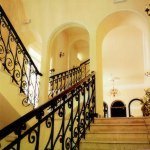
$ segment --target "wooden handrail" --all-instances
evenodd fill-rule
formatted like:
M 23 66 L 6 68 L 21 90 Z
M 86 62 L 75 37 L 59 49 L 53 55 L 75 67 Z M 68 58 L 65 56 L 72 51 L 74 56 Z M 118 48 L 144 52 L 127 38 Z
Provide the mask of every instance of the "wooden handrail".
M 53 105 L 56 101 L 57 100 L 63 97 L 65 97 L 63 96 L 67 94 L 65 93 L 68 93 L 72 91 L 74 89 L 78 87 L 83 83 L 85 82 L 95 74 L 93 71 L 92 73 L 80 81 L 76 83 L 76 84 L 71 87 L 70 87 L 64 91 L 63 91 L 58 95 L 57 95 L 51 99 L 49 99 L 49 101 L 42 105 L 29 112 L 23 116 L 7 126 L 3 128 L 0 132 L 0 140 L 7 136 L 8 135 L 12 132 L 15 130 L 13 129 L 15 129 L 22 126 L 23 125 L 32 118 L 36 116 L 39 112 L 41 112 L 46 108 L 50 106 L 54 106 Z
M 90 59 L 87 60 L 82 63 L 77 67 L 75 67 L 66 71 L 60 73 L 50 76 L 50 78 L 54 78 L 55 76 L 59 76 L 60 74 L 64 74 L 68 72 L 72 72 L 72 71 L 77 69 L 80 68 L 80 67 L 88 62 L 90 62 Z

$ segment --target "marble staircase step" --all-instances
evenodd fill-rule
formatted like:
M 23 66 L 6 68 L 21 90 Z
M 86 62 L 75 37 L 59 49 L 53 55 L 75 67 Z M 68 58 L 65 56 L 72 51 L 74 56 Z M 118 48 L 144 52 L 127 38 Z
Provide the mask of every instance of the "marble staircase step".
M 80 150 L 150 150 L 150 144 L 146 142 L 131 143 L 130 141 L 128 142 L 123 142 L 123 141 L 119 143 L 111 142 L 100 142 L 102 141 L 96 142 L 92 141 L 88 142 L 84 142 L 82 141 L 80 145 Z
M 123 118 L 116 118 L 118 119 L 114 118 L 106 118 L 108 119 L 104 118 L 99 118 L 95 119 L 95 122 L 93 123 L 99 124 L 97 123 L 104 124 L 129 124 L 134 123 L 139 124 L 143 123 L 141 124 L 145 123 L 145 119 L 140 117 L 133 118 L 129 117 L 131 118 L 127 118 L 121 117 Z
M 80 146 L 80 150 L 150 150 L 150 117 L 141 117 L 137 118 L 108 118 L 110 119 L 101 118 L 95 119 L 94 123 L 92 124 L 91 125 L 90 129 L 86 134 L 85 139 L 82 140 Z
M 111 142 L 113 141 L 118 142 L 122 141 L 127 142 L 125 141 L 135 142 L 136 140 L 136 142 L 140 141 L 138 142 L 144 141 L 142 142 L 147 141 L 147 143 L 150 138 L 147 133 L 87 133 L 86 136 L 86 138 L 84 138 L 88 141 L 107 141 Z
M 127 132 L 131 133 L 129 132 L 135 132 L 136 130 L 137 134 L 139 132 L 145 132 L 147 131 L 147 127 L 143 124 L 144 125 L 140 125 L 130 124 L 131 125 L 127 124 L 129 125 L 125 124 L 119 124 L 121 125 L 115 124 L 102 124 L 104 125 L 98 124 L 92 124 L 90 128 L 90 132 L 102 132 L 100 131 L 105 132 L 115 132 L 113 131 L 118 132 Z

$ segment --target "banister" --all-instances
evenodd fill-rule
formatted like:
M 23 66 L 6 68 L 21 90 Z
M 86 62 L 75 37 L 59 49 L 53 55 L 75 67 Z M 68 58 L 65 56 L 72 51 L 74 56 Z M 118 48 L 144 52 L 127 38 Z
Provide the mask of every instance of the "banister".
M 59 76 L 61 74 L 65 74 L 66 72 L 70 72 L 74 70 L 79 68 L 81 66 L 87 63 L 88 61 L 90 64 L 90 59 L 88 59 L 82 63 L 78 66 L 63 72 L 50 76 L 50 78 L 54 78 L 55 76 Z
M 37 70 L 35 71 L 39 74 L 38 75 L 42 76 L 42 73 L 40 73 L 33 61 L 31 57 L 25 47 L 20 38 L 15 30 L 13 26 L 9 20 L 1 5 L 0 6 L 0 14 L 2 11 L 2 14 L 5 18 L 9 25 L 11 29 L 12 31 L 13 29 L 14 37 L 15 35 L 19 43 L 25 52 L 26 56 L 27 55 L 35 69 Z
M 16 144 L 21 142 L 21 140 L 28 136 L 28 142 L 34 144 L 29 139 L 32 133 L 32 132 L 36 131 L 36 135 L 35 136 L 36 140 L 39 140 L 40 131 L 40 127 L 42 123 L 46 123 L 46 127 L 51 131 L 54 130 L 55 133 L 54 125 L 54 121 L 55 121 L 53 117 L 58 113 L 58 117 L 61 119 L 62 123 L 60 127 L 60 132 L 55 135 L 57 135 L 54 139 L 54 135 L 50 132 L 51 133 L 47 142 L 48 142 L 44 149 L 48 149 L 49 146 L 53 150 L 56 144 L 59 144 L 59 140 L 63 148 L 68 142 L 68 138 L 72 140 L 69 142 L 71 147 L 73 150 L 75 147 L 79 147 L 79 143 L 81 139 L 81 138 L 85 137 L 85 133 L 93 119 L 94 119 L 92 114 L 96 113 L 95 112 L 95 75 L 93 71 L 93 73 L 83 79 L 71 87 L 62 92 L 58 95 L 57 95 L 44 104 L 36 108 L 4 128 L 0 131 L 0 140 L 4 140 L 9 134 L 14 133 L 18 136 L 10 144 L 6 145 L 2 143 L 1 143 L 3 150 L 14 148 L 12 147 L 16 145 L 20 150 L 20 144 Z M 66 108 L 68 108 L 70 113 L 69 112 L 70 116 L 69 119 L 65 126 L 63 128 L 63 123 L 65 118 L 66 112 Z M 35 117 L 37 121 L 28 128 L 26 128 L 26 123 Z M 39 150 L 39 142 L 35 141 L 35 149 Z M 74 114 L 74 106 L 73 108 L 75 102 L 78 103 L 76 112 Z M 89 96 L 86 99 L 85 95 L 87 91 Z M 69 132 L 73 132 L 70 136 L 66 133 Z M 49 127 L 49 122 L 51 119 L 51 127 Z M 52 143 L 49 141 L 53 139 L 54 140 Z M 48 111 L 44 111 L 49 109 L 47 108 L 51 109 L 47 112 Z M 77 130 L 79 131 L 81 132 L 77 132 Z M 72 98 L 74 97 L 75 99 Z M 69 130 L 72 129 L 71 131 Z M 70 144 L 73 143 L 75 144 Z
M 55 103 L 55 99 L 56 100 L 63 97 L 66 94 L 64 93 L 68 93 L 79 86 L 82 83 L 86 81 L 95 74 L 93 71 L 92 73 L 80 81 L 78 82 L 74 85 L 70 87 L 64 91 L 62 91 L 62 92 L 51 99 L 49 99 L 49 101 L 42 105 L 34 109 L 23 116 L 17 120 L 7 126 L 0 131 L 0 140 L 10 133 L 14 130 L 14 128 L 18 127 L 21 124 L 23 124 L 35 116 L 36 116 L 36 114 L 40 111 L 42 111 L 47 107 L 54 104 L 52 103 Z
M 12 78 L 12 82 L 15 82 L 20 89 L 20 93 L 24 93 L 24 97 L 21 103 L 25 106 L 29 106 L 31 104 L 32 104 L 34 108 L 36 106 L 38 102 L 39 90 L 39 76 L 42 76 L 42 73 L 40 73 L 32 59 L 22 42 L 14 28 L 1 6 L 0 7 L 0 48 L 1 46 L 0 60 L 2 63 L 4 70 L 8 72 Z
M 88 63 L 86 62 L 90 63 L 90 59 L 88 59 L 79 65 L 82 66 L 82 65 Z
M 49 97 L 53 97 L 53 96 L 58 94 L 60 92 L 71 86 L 77 82 L 78 82 L 85 77 L 90 73 L 89 67 L 90 61 L 90 59 L 87 60 L 79 65 L 80 66 L 71 69 L 67 71 L 62 72 L 51 76 L 49 78 Z

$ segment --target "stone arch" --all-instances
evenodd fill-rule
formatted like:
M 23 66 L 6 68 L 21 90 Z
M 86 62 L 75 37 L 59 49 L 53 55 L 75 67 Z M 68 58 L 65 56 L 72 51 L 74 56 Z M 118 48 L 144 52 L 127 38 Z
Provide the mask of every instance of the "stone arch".
M 49 59 L 53 60 L 51 61 L 54 62 L 53 58 L 52 58 L 55 52 L 53 48 L 53 43 L 54 45 L 55 40 L 61 33 L 65 32 L 69 32 L 69 29 L 77 28 L 82 31 L 86 32 L 87 36 L 88 34 L 88 40 L 89 38 L 89 33 L 87 29 L 82 25 L 77 23 L 68 23 L 64 24 L 56 28 L 55 31 L 54 31 L 49 39 L 48 46 L 48 55 Z M 82 36 L 79 38 L 72 38 L 72 41 L 67 42 L 67 47 L 69 47 L 65 49 L 69 49 L 73 44 L 74 43 L 78 40 L 80 39 L 84 39 L 86 38 Z M 69 69 L 69 54 L 66 59 L 67 59 L 66 64 L 67 62 L 67 68 L 65 70 Z M 51 68 L 53 68 L 52 66 L 54 66 L 53 62 L 51 66 Z M 60 72 L 63 71 L 62 69 Z
M 51 53 L 51 49 L 52 43 L 56 36 L 61 32 L 66 29 L 70 27 L 77 27 L 82 28 L 88 32 L 89 35 L 88 29 L 83 25 L 79 23 L 72 22 L 68 22 L 68 23 L 63 24 L 55 28 L 55 29 L 51 35 L 49 37 L 48 43 L 48 47 L 49 53 Z
M 143 101 L 140 99 L 137 98 L 133 99 L 129 102 L 128 107 L 129 113 L 129 117 L 132 117 L 131 110 L 131 104 L 136 101 L 141 103 L 142 105 Z M 142 107 L 142 106 L 141 105 L 141 107 Z M 142 110 L 141 109 L 141 111 L 142 111 Z
M 149 67 L 147 64 L 148 57 L 146 56 L 150 56 L 148 50 L 150 47 L 149 43 L 150 37 L 148 34 L 149 33 L 148 22 L 146 18 L 141 14 L 135 11 L 129 10 L 119 10 L 121 11 L 114 12 L 105 17 L 101 22 L 98 27 L 96 33 L 96 66 L 99 66 L 96 68 L 97 72 L 97 89 L 103 89 L 103 76 L 102 71 L 103 73 L 102 58 L 102 49 L 103 41 L 106 35 L 115 28 L 116 28 L 123 25 L 134 26 L 140 30 L 141 30 L 143 37 L 142 37 L 144 42 L 143 43 L 143 47 L 144 53 L 143 51 L 144 56 L 144 60 L 146 60 L 143 64 L 144 64 L 143 67 L 144 69 Z M 106 99 L 102 97 L 104 96 L 103 95 L 101 92 L 97 93 L 97 97 L 101 97 L 101 99 Z M 102 91 L 103 93 L 103 90 Z

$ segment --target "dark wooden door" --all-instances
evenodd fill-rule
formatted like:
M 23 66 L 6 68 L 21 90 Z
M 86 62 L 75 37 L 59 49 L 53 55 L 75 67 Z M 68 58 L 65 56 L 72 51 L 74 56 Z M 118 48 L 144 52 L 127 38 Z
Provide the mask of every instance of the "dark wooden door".
M 112 104 L 111 109 L 111 117 L 126 117 L 126 108 L 124 104 L 122 104 L 124 103 L 120 101 L 116 101 Z

